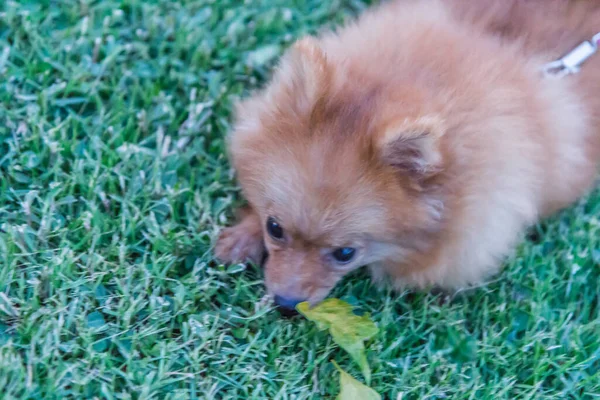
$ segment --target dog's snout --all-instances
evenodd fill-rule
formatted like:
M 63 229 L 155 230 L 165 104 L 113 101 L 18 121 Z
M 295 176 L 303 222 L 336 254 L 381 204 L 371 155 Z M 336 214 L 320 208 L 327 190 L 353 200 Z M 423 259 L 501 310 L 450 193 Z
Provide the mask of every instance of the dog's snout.
M 292 315 L 296 313 L 296 305 L 300 303 L 304 300 L 293 298 L 289 298 L 284 296 L 276 295 L 274 297 L 274 301 L 280 309 L 282 311 L 288 315 Z

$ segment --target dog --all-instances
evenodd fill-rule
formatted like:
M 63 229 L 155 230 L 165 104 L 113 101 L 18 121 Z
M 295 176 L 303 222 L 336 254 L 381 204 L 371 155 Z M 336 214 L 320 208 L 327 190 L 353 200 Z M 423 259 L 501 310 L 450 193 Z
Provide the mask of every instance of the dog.
M 377 6 L 337 31 L 298 40 L 284 55 L 266 88 L 237 104 L 235 127 L 228 137 L 228 153 L 248 205 L 241 212 L 239 224 L 223 230 L 215 246 L 215 256 L 224 262 L 261 261 L 266 251 L 265 279 L 267 290 L 281 308 L 291 310 L 301 301 L 320 303 L 343 276 L 366 264 L 376 282 L 390 282 L 396 289 L 455 289 L 476 285 L 498 271 L 529 225 L 573 203 L 593 187 L 600 159 L 600 54 L 593 55 L 571 74 L 544 74 L 542 68 L 600 32 L 600 3 L 582 0 L 445 0 L 399 0 Z

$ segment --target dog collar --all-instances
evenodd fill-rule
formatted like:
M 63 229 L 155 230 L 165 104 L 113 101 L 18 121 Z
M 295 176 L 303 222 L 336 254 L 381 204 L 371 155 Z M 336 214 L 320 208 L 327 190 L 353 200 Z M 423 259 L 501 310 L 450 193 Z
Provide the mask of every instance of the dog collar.
M 560 78 L 568 75 L 578 73 L 582 64 L 598 51 L 600 47 L 600 32 L 593 36 L 591 40 L 583 42 L 561 58 L 546 64 L 543 66 L 542 71 L 545 77 Z

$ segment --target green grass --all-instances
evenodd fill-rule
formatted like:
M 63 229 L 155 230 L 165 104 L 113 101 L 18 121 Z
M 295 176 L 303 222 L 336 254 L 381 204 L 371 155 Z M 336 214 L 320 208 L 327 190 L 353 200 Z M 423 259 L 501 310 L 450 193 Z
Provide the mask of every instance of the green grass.
M 367 6 L 359 0 L 201 0 L 179 1 L 105 0 L 5 0 L 0 3 L 0 398 L 215 399 L 279 399 L 332 398 L 337 392 L 337 374 L 330 358 L 359 378 L 359 371 L 326 334 L 302 318 L 284 319 L 265 301 L 260 268 L 218 265 L 211 258 L 211 244 L 221 228 L 231 222 L 231 210 L 241 200 L 224 152 L 224 137 L 229 128 L 233 101 L 267 80 L 274 59 L 296 37 L 342 21 Z M 435 294 L 395 294 L 374 288 L 363 272 L 349 278 L 333 293 L 371 313 L 382 331 L 368 346 L 374 386 L 385 398 L 422 399 L 591 399 L 600 397 L 600 194 L 596 194 L 534 230 L 535 236 L 522 245 L 503 273 L 483 288 L 446 300 Z

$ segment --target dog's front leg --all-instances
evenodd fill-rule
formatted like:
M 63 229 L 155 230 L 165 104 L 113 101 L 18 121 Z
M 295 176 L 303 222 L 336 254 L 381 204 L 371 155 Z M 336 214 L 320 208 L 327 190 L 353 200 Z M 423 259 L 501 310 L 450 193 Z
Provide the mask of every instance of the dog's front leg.
M 266 252 L 262 232 L 262 226 L 259 215 L 250 207 L 245 207 L 239 210 L 240 219 L 237 225 L 224 229 L 217 240 L 214 251 L 216 258 L 225 263 L 252 262 L 257 264 L 262 262 Z

